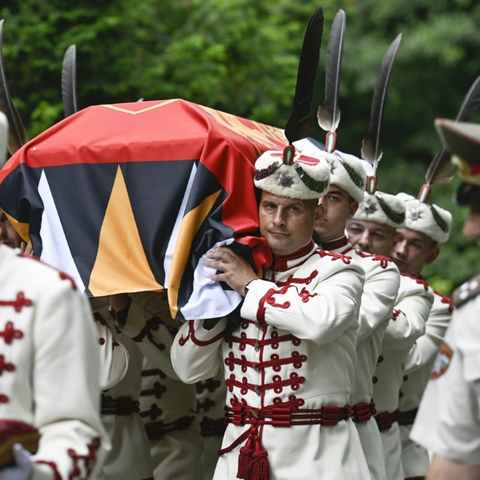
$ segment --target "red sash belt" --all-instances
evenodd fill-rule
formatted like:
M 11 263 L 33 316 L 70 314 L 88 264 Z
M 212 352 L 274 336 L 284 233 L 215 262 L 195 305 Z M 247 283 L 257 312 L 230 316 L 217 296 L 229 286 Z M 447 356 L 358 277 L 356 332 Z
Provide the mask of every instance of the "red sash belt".
M 400 425 L 404 426 L 413 425 L 413 424 L 415 420 L 418 409 L 418 408 L 409 411 L 403 412 L 396 411 L 396 418 L 399 424 Z
M 174 431 L 180 431 L 185 430 L 191 426 L 195 419 L 195 416 L 185 416 L 179 418 L 174 421 L 170 422 L 165 422 L 159 421 L 147 423 L 145 425 L 145 429 L 147 436 L 149 440 L 156 440 L 160 439 L 167 433 Z
M 139 406 L 139 402 L 130 397 L 126 396 L 115 398 L 102 394 L 101 399 L 101 415 L 115 415 L 126 416 L 131 415 L 140 411 Z
M 352 418 L 354 422 L 358 423 L 365 422 L 369 420 L 376 414 L 375 404 L 373 400 L 369 403 L 365 403 L 367 402 L 355 404 L 352 408 Z
M 393 423 L 397 421 L 396 418 L 396 412 L 392 413 L 388 412 L 383 412 L 376 415 L 375 418 L 376 421 L 380 431 L 388 430 L 392 427 Z
M 225 422 L 239 426 L 252 425 L 244 432 L 229 446 L 219 451 L 219 456 L 230 452 L 242 443 L 247 442 L 240 449 L 237 478 L 248 480 L 270 480 L 270 469 L 268 459 L 268 453 L 261 447 L 261 435 L 262 429 L 258 429 L 264 425 L 271 425 L 275 427 L 289 427 L 295 425 L 311 425 L 334 426 L 340 421 L 349 419 L 352 415 L 352 407 L 324 406 L 317 409 L 309 409 L 294 407 L 289 403 L 284 403 L 269 405 L 263 408 L 256 408 L 240 402 L 234 402 L 231 408 L 225 406 Z

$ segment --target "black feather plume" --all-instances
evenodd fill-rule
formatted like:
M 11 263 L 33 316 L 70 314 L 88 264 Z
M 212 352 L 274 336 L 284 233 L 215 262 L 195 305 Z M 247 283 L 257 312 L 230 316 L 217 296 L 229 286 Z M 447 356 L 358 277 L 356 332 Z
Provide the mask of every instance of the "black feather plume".
M 66 51 L 63 59 L 62 68 L 62 77 L 61 81 L 62 85 L 62 95 L 65 117 L 67 117 L 77 112 L 76 77 L 76 46 L 71 44 Z
M 9 127 L 8 149 L 11 154 L 15 153 L 19 149 L 28 141 L 25 129 L 20 116 L 10 96 L 4 67 L 3 52 L 3 25 L 4 21 L 3 18 L 0 22 L 0 111 L 6 115 L 8 121 Z
M 308 136 L 312 124 L 311 115 L 312 102 L 319 60 L 323 30 L 324 17 L 322 8 L 320 6 L 316 11 L 311 18 L 307 27 L 302 48 L 298 70 L 296 88 L 292 113 L 285 127 L 285 135 L 290 143 L 304 138 Z
M 371 114 L 369 130 L 366 137 L 363 139 L 361 152 L 362 158 L 370 162 L 374 167 L 374 176 L 376 171 L 377 165 L 381 158 L 383 152 L 380 137 L 383 114 L 389 82 L 395 59 L 402 37 L 400 33 L 390 46 L 382 60 L 378 74 L 372 102 Z
M 340 112 L 338 103 L 340 84 L 340 78 L 346 23 L 346 18 L 344 10 L 340 9 L 337 13 L 333 21 L 329 38 L 327 53 L 327 60 L 325 86 L 325 101 L 318 109 L 317 113 L 318 123 L 323 130 L 334 132 L 338 126 L 340 119 Z
M 427 184 L 445 184 L 451 181 L 453 177 L 454 166 L 450 161 L 450 155 L 444 148 L 433 159 L 426 173 L 426 180 Z M 456 121 L 467 122 L 472 120 L 480 104 L 480 75 L 471 86 L 463 100 L 456 117 Z

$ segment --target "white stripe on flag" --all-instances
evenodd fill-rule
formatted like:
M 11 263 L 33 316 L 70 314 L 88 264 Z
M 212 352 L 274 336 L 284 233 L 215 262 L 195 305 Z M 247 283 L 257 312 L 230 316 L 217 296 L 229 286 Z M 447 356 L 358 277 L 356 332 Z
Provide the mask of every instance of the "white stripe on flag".
M 41 256 L 41 260 L 50 265 L 66 273 L 72 277 L 76 283 L 79 289 L 83 292 L 85 288 L 77 268 L 73 260 L 68 244 L 55 204 L 46 176 L 44 170 L 42 172 L 38 187 L 38 191 L 42 199 L 44 206 L 44 210 L 42 214 L 40 233 L 43 247 Z
M 196 164 L 194 162 L 184 196 L 177 216 L 167 248 L 165 255 L 164 264 L 165 279 L 164 283 L 164 287 L 168 288 L 169 273 L 180 226 L 184 216 L 186 207 L 196 174 L 197 170 Z

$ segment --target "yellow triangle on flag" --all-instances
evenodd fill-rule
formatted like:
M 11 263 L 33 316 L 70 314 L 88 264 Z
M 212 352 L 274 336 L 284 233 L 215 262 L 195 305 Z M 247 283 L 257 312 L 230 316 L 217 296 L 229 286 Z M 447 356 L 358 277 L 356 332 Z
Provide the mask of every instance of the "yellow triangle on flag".
M 178 299 L 180 286 L 182 277 L 188 262 L 189 255 L 194 238 L 203 223 L 211 210 L 222 190 L 218 191 L 205 198 L 202 203 L 186 214 L 182 220 L 174 250 L 169 276 L 169 280 L 167 292 L 172 318 L 175 318 L 178 312 Z
M 118 166 L 116 176 L 101 228 L 97 254 L 94 266 L 92 270 L 88 287 L 93 296 L 100 296 L 118 293 L 126 293 L 138 291 L 160 291 L 164 288 L 156 281 L 145 254 L 136 223 L 125 182 L 120 166 Z

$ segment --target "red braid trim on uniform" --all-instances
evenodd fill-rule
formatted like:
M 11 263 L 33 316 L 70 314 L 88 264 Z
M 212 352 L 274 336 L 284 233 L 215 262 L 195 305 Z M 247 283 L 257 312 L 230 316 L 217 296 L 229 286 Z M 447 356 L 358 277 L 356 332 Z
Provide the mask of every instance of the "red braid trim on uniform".
M 348 264 L 347 265 L 351 263 L 352 257 L 338 253 L 334 252 L 329 252 L 322 250 L 318 249 L 317 252 L 321 258 L 323 258 L 327 256 L 332 257 L 331 261 L 341 260 L 344 264 Z
M 441 303 L 446 304 L 448 305 L 448 309 L 450 313 L 452 313 L 454 309 L 453 301 L 449 298 L 442 294 L 437 291 L 434 290 L 434 293 L 442 298 Z
M 95 437 L 91 443 L 87 444 L 88 452 L 86 455 L 81 455 L 77 454 L 75 450 L 71 449 L 66 450 L 68 454 L 72 459 L 73 467 L 72 471 L 69 476 L 69 480 L 73 480 L 76 478 L 81 478 L 82 472 L 79 466 L 79 462 L 82 461 L 84 462 L 86 473 L 86 478 L 89 478 L 92 472 L 94 466 L 96 462 L 96 452 L 100 447 L 101 442 L 99 437 Z
M 265 339 L 248 338 L 246 332 L 241 332 L 240 337 L 230 335 L 224 338 L 228 344 L 231 349 L 234 343 L 239 343 L 239 350 L 243 352 L 248 344 L 258 350 L 265 346 L 270 345 L 273 350 L 278 349 L 280 343 L 290 341 L 292 342 L 294 346 L 298 346 L 301 344 L 301 340 L 291 334 L 279 336 L 278 331 L 274 330 L 271 333 L 271 338 Z
M 2 331 L 0 331 L 0 337 L 3 337 L 6 344 L 9 345 L 13 342 L 14 339 L 19 339 L 23 338 L 24 334 L 21 330 L 16 330 L 12 321 L 8 321 L 5 326 L 5 329 Z
M 352 418 L 354 422 L 359 423 L 365 422 L 369 420 L 377 413 L 375 407 L 375 403 L 373 400 L 369 403 L 365 402 L 353 405 L 352 410 L 353 413 Z
M 234 387 L 239 388 L 242 395 L 246 395 L 250 389 L 258 394 L 262 393 L 267 390 L 272 390 L 276 393 L 279 394 L 283 392 L 284 387 L 289 387 L 293 390 L 298 390 L 301 384 L 305 383 L 305 377 L 299 376 L 297 372 L 292 372 L 289 379 L 284 380 L 278 375 L 274 375 L 272 379 L 273 383 L 266 383 L 259 385 L 248 383 L 247 378 L 243 377 L 241 382 L 237 380 L 234 374 L 231 374 L 229 378 L 225 380 L 225 384 L 231 393 Z
M 21 312 L 22 308 L 25 307 L 29 307 L 33 305 L 33 301 L 27 298 L 26 298 L 23 292 L 18 292 L 17 295 L 16 299 L 11 301 L 6 301 L 0 300 L 0 306 L 13 306 L 16 313 L 17 312 Z
M 293 396 L 290 402 L 278 403 L 260 408 L 250 407 L 245 401 L 239 402 L 235 397 L 231 401 L 232 407 L 225 407 L 225 422 L 240 426 L 251 425 L 249 429 L 244 432 L 229 446 L 219 451 L 219 456 L 230 452 L 241 444 L 246 442 L 240 450 L 238 465 L 237 478 L 248 480 L 268 480 L 270 476 L 270 468 L 268 460 L 268 454 L 261 446 L 261 428 L 265 425 L 271 425 L 275 427 L 289 427 L 293 425 L 315 425 L 332 426 L 337 425 L 339 421 L 346 420 L 351 417 L 351 407 L 326 406 L 316 409 L 303 409 L 298 407 L 299 402 Z
M 414 280 L 415 280 L 416 283 L 423 286 L 426 292 L 427 291 L 428 291 L 429 286 L 427 282 L 419 278 L 417 278 L 405 273 L 401 273 L 402 276 L 408 277 Z
M 5 360 L 5 356 L 4 355 L 0 355 L 0 376 L 2 375 L 4 371 L 9 372 L 15 371 L 15 365 Z
M 283 287 L 290 284 L 304 284 L 308 285 L 312 282 L 314 278 L 316 278 L 319 272 L 315 269 L 309 276 L 304 278 L 296 277 L 292 275 L 289 276 L 285 282 L 279 281 L 275 284 L 279 287 Z
M 189 321 L 189 336 L 194 344 L 198 346 L 205 346 L 210 345 L 222 339 L 224 336 L 227 329 L 225 329 L 221 332 L 209 340 L 205 341 L 199 340 L 195 335 L 195 329 L 193 325 L 193 321 Z M 179 340 L 181 341 L 183 337 Z
M 395 321 L 396 321 L 399 315 L 403 313 L 402 311 L 398 309 L 394 309 L 392 313 L 392 320 Z
M 276 290 L 272 288 L 267 291 L 265 295 L 261 298 L 259 302 L 259 306 L 257 312 L 257 320 L 259 324 L 264 325 L 266 324 L 265 320 L 265 316 L 266 310 L 265 304 L 270 297 L 276 292 Z
M 139 343 L 143 341 L 147 336 L 147 339 L 161 351 L 165 350 L 166 346 L 162 343 L 156 343 L 153 336 L 152 331 L 154 332 L 159 330 L 160 326 L 165 326 L 163 320 L 158 317 L 154 317 L 148 320 L 147 320 L 145 325 L 141 331 L 134 337 L 132 339 L 134 342 Z
M 38 464 L 43 464 L 49 466 L 53 471 L 55 478 L 55 480 L 62 480 L 62 478 L 58 471 L 58 469 L 55 462 L 51 462 L 39 460 L 34 462 Z
M 145 429 L 147 436 L 149 440 L 157 440 L 163 438 L 164 435 L 174 431 L 182 431 L 187 429 L 196 421 L 196 417 L 191 415 L 187 415 L 179 418 L 171 422 L 166 422 L 160 421 L 145 423 Z
M 204 382 L 200 381 L 195 384 L 197 394 L 202 394 L 203 391 L 206 390 L 211 393 L 213 393 L 216 389 L 220 387 L 222 383 L 220 380 L 215 380 L 217 379 L 210 378 Z
M 380 431 L 389 430 L 396 421 L 396 418 L 395 413 L 385 412 L 383 412 L 378 414 L 374 417 L 378 426 Z
M 298 352 L 294 351 L 290 357 L 280 359 L 279 355 L 275 354 L 271 354 L 271 360 L 267 361 L 256 362 L 248 361 L 244 355 L 239 358 L 235 357 L 234 353 L 230 352 L 227 358 L 223 361 L 230 371 L 234 371 L 235 365 L 241 366 L 242 373 L 247 373 L 247 368 L 252 368 L 258 372 L 266 368 L 271 368 L 276 372 L 281 372 L 281 366 L 291 364 L 298 370 L 302 367 L 303 363 L 307 361 L 307 355 L 302 355 Z

